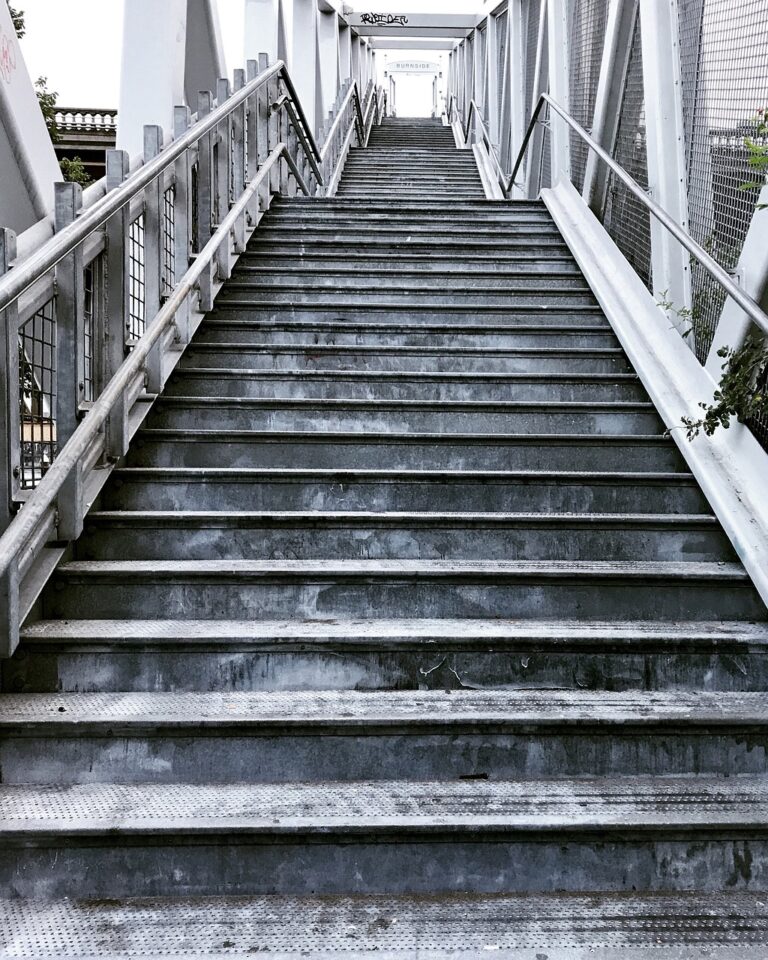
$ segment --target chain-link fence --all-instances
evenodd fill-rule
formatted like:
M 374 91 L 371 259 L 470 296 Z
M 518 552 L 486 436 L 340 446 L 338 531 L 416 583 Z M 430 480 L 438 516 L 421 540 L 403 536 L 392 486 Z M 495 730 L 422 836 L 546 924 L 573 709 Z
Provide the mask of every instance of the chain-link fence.
M 569 17 L 569 96 L 570 112 L 577 121 L 589 131 L 592 127 L 604 42 L 608 5 L 604 0 L 570 0 Z M 571 130 L 570 137 L 571 171 L 572 181 L 580 192 L 583 187 L 589 148 L 580 137 Z

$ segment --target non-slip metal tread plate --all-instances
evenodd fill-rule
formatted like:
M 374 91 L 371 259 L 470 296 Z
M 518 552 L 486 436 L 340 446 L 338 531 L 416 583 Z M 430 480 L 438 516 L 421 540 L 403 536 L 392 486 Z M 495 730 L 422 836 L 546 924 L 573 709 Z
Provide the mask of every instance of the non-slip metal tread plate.
M 485 830 L 495 835 L 604 835 L 614 829 L 624 838 L 634 832 L 659 836 L 682 831 L 754 833 L 768 831 L 768 781 L 763 777 L 640 777 L 552 780 L 433 782 L 380 781 L 273 784 L 94 784 L 63 786 L 0 786 L 0 838 L 99 836 L 116 838 L 121 835 L 165 836 L 244 835 L 258 836 L 303 835 L 358 837 L 412 835 L 469 836 L 479 840 Z
M 267 956 L 271 958 L 372 956 L 428 959 L 490 956 L 520 960 L 663 960 L 716 960 L 755 960 L 768 952 L 768 899 L 762 895 L 610 895 L 375 897 L 298 898 L 284 896 L 114 900 L 0 901 L 0 957 L 16 960 L 88 960 L 92 958 L 203 958 Z
M 485 642 L 495 644 L 543 642 L 562 645 L 591 644 L 682 643 L 742 644 L 761 648 L 768 644 L 768 624 L 739 621 L 642 621 L 430 619 L 349 619 L 297 620 L 161 620 L 147 619 L 125 620 L 43 620 L 27 624 L 22 633 L 25 642 L 46 642 L 88 640 L 111 642 L 130 641 L 186 642 L 205 641 L 286 642 L 346 642 L 367 644 L 372 642 L 442 644 Z
M 768 693 L 663 691 L 659 692 L 615 692 L 574 690 L 444 691 L 389 691 L 361 692 L 340 690 L 317 692 L 164 692 L 8 694 L 0 698 L 0 730 L 28 734 L 74 732 L 85 727 L 112 729 L 152 727 L 222 727 L 237 726 L 286 730 L 299 726 L 323 728 L 412 727 L 414 734 L 424 727 L 447 727 L 464 724 L 494 726 L 558 726 L 573 723 L 594 727 L 651 726 L 662 724 L 692 726 L 746 725 L 764 727 L 768 721 Z

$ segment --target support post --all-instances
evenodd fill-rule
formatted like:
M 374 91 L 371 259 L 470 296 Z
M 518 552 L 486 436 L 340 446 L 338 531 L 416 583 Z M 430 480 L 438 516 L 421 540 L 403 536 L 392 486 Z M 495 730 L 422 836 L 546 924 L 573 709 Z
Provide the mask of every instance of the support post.
M 0 450 L 0 534 L 6 529 L 15 511 L 14 503 L 20 463 L 19 357 L 18 308 L 16 300 L 0 313 L 0 328 L 2 332 L 2 353 L 0 357 L 0 429 L 2 433 L 2 446 Z M 16 256 L 16 233 L 9 229 L 0 227 L 0 277 L 8 272 Z
M 144 240 L 145 314 L 147 325 L 158 314 L 162 300 L 163 240 L 164 226 L 164 178 L 160 176 L 145 188 L 144 197 L 145 210 L 144 217 Z M 163 387 L 162 368 L 162 345 L 158 343 L 147 358 L 146 371 L 146 388 L 149 394 L 159 394 Z M 144 130 L 144 163 L 152 160 L 161 152 L 163 145 L 163 130 L 157 125 L 145 125 Z
M 213 133 L 209 133 L 202 136 L 198 143 L 197 204 L 197 235 L 195 239 L 195 249 L 198 253 L 210 239 L 213 219 L 213 152 L 212 145 Z M 208 116 L 212 109 L 212 95 L 210 91 L 200 91 L 198 95 L 198 119 Z
M 541 0 L 541 5 L 531 106 L 531 116 L 542 93 L 547 91 L 549 70 L 548 55 L 549 51 L 548 36 L 548 0 Z M 535 198 L 539 194 L 541 175 L 541 165 L 545 132 L 540 122 L 534 131 L 530 141 L 526 171 L 526 197 Z
M 680 60 L 678 0 L 640 0 L 640 25 L 643 53 L 643 68 L 647 142 L 648 181 L 651 195 L 672 218 L 687 231 L 688 225 L 688 210 Z M 676 311 L 691 307 L 691 286 L 689 254 L 655 218 L 651 218 L 651 244 L 653 284 L 656 292 L 665 292 L 665 297 L 675 305 L 670 317 L 673 325 L 684 334 L 688 331 L 690 321 Z
M 104 368 L 100 382 L 106 384 L 121 366 L 125 357 L 126 336 L 129 319 L 129 205 L 126 204 L 107 221 L 106 228 L 106 284 L 105 345 L 102 353 Z M 106 435 L 106 455 L 109 460 L 117 460 L 124 456 L 128 448 L 127 411 L 124 396 L 120 403 L 116 404 L 107 422 Z M 106 156 L 106 191 L 117 188 L 129 174 L 129 155 L 123 150 L 109 150 Z
M 59 448 L 63 447 L 73 434 L 79 422 L 79 411 L 85 387 L 84 274 L 83 253 L 81 244 L 56 266 L 56 440 Z M 61 488 L 57 503 L 58 520 L 57 535 L 60 541 L 73 541 L 82 533 L 84 505 L 82 472 L 78 465 Z M 77 183 L 55 183 L 55 202 L 54 225 L 57 233 L 75 221 L 82 205 L 82 188 Z
M 547 12 L 548 32 L 548 60 L 549 90 L 551 95 L 567 112 L 570 108 L 568 40 L 568 0 L 548 0 Z M 570 180 L 571 175 L 570 152 L 570 129 L 564 120 L 558 115 L 550 114 L 550 142 L 553 186 L 561 179 Z
M 187 271 L 190 262 L 191 244 L 191 152 L 187 151 L 175 161 L 174 176 L 174 256 L 176 281 Z M 190 307 L 188 298 L 177 314 L 176 323 L 176 337 L 179 344 L 186 346 L 190 338 Z M 177 105 L 174 109 L 174 138 L 177 139 L 187 131 L 191 123 L 191 112 L 187 106 Z

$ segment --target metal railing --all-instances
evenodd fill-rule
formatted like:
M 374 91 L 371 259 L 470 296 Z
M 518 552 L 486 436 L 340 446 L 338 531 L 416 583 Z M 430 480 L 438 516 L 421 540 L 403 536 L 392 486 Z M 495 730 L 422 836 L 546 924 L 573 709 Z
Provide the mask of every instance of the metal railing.
M 764 334 L 768 335 L 768 316 L 754 299 L 747 294 L 735 281 L 731 275 L 635 181 L 617 161 L 562 107 L 548 93 L 543 93 L 538 100 L 510 175 L 506 176 L 501 168 L 495 146 L 491 142 L 476 104 L 471 100 L 466 125 L 462 125 L 465 142 L 470 135 L 470 125 L 474 115 L 481 128 L 486 146 L 499 174 L 498 181 L 504 197 L 509 197 L 515 187 L 525 192 L 526 186 L 517 181 L 536 128 L 541 123 L 540 116 L 545 106 L 556 113 L 626 188 L 648 211 L 651 216 L 661 224 L 725 291 Z M 449 119 L 461 121 L 456 103 L 456 98 L 452 95 L 449 102 Z
M 188 107 L 175 108 L 173 141 L 163 148 L 161 128 L 146 126 L 143 163 L 132 174 L 124 151 L 108 151 L 106 193 L 84 210 L 81 189 L 75 184 L 56 184 L 55 235 L 38 246 L 24 237 L 31 254 L 16 263 L 16 237 L 11 230 L 0 229 L 0 328 L 5 333 L 0 363 L 0 532 L 0 645 L 0 655 L 10 655 L 18 642 L 20 626 L 69 543 L 81 534 L 84 516 L 161 390 L 204 314 L 212 309 L 215 295 L 275 194 L 323 195 L 344 162 L 343 143 L 367 140 L 366 125 L 381 119 L 379 92 L 369 89 L 363 104 L 353 83 L 344 102 L 354 104 L 355 119 L 340 111 L 334 135 L 319 148 L 283 61 L 270 66 L 265 55 L 235 74 L 234 92 L 226 80 L 219 81 L 215 97 L 201 92 L 194 124 Z

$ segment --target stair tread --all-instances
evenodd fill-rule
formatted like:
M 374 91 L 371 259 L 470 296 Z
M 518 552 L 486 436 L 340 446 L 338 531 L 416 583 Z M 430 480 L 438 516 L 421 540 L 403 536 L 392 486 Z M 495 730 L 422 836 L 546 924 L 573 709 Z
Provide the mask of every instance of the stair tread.
M 558 726 L 575 722 L 583 726 L 614 726 L 618 736 L 625 726 L 684 725 L 740 725 L 764 728 L 768 715 L 767 693 L 666 691 L 658 692 L 616 692 L 572 690 L 507 690 L 493 691 L 462 689 L 449 692 L 390 691 L 256 692 L 154 692 L 5 694 L 0 701 L 0 731 L 28 736 L 65 731 L 79 735 L 161 727 L 246 728 L 276 732 L 298 727 L 344 729 L 406 727 L 416 734 L 423 729 L 467 725 L 519 727 L 523 725 Z
M 143 577 L 151 575 L 159 579 L 214 577 L 247 577 L 291 576 L 320 578 L 337 576 L 411 578 L 425 577 L 544 578 L 562 579 L 588 577 L 598 579 L 635 578 L 653 580 L 681 579 L 711 581 L 750 582 L 740 563 L 716 561 L 615 561 L 609 560 L 567 561 L 477 561 L 386 559 L 362 560 L 328 558 L 320 560 L 228 560 L 74 560 L 63 563 L 58 569 L 61 576 L 104 576 Z
M 706 955 L 719 960 L 763 960 L 768 940 L 768 899 L 761 893 L 595 893 L 585 894 L 460 894 L 377 896 L 226 896 L 93 900 L 79 899 L 27 901 L 16 899 L 0 900 L 0 944 L 19 960 L 92 960 L 94 948 L 103 960 L 189 956 L 214 959 L 251 957 L 260 953 L 283 960 L 305 956 L 358 958 L 371 955 L 383 960 L 407 957 L 428 960 L 451 960 L 490 953 L 501 960 L 573 960 L 586 955 L 597 960 L 657 960 L 661 952 L 669 960 L 699 960 Z
M 463 835 L 476 836 L 479 829 L 495 833 L 573 834 L 613 831 L 656 834 L 668 831 L 748 831 L 762 835 L 768 828 L 768 783 L 764 775 L 731 777 L 691 776 L 483 781 L 388 781 L 201 784 L 81 784 L 62 786 L 0 785 L 0 836 L 26 838 L 53 834 L 62 840 L 79 836 L 181 835 L 194 836 L 226 832 L 256 835 L 333 834 L 370 838 L 370 834 Z

